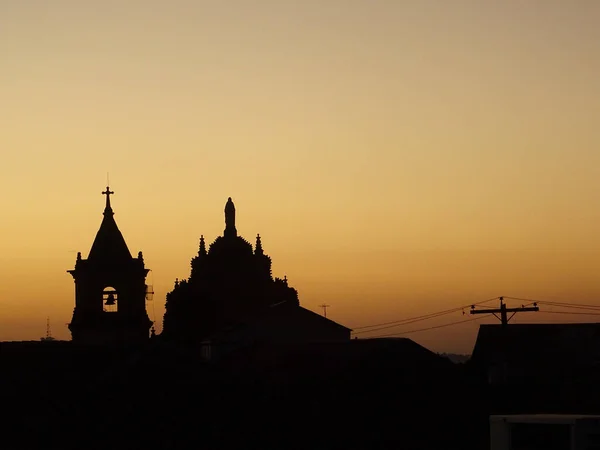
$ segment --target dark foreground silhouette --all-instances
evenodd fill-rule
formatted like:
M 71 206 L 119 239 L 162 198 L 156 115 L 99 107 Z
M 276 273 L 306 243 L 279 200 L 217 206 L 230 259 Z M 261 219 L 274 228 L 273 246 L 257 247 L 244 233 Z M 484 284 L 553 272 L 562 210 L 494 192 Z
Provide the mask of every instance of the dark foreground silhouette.
M 221 353 L 217 359 L 204 360 L 205 350 L 197 346 L 187 346 L 157 337 L 138 347 L 83 346 L 72 342 L 0 342 L 0 402 L 4 412 L 1 449 L 116 449 L 229 448 L 296 449 L 334 448 L 437 449 L 442 448 L 489 449 L 489 415 L 549 413 L 568 414 L 600 414 L 599 370 L 596 363 L 567 369 L 557 361 L 560 372 L 536 363 L 543 370 L 524 372 L 524 366 L 513 365 L 511 376 L 503 382 L 491 381 L 478 354 L 465 364 L 455 364 L 407 339 L 378 339 L 316 344 L 251 345 Z
M 7 417 L 4 422 L 2 449 L 41 448 L 79 449 L 256 448 L 291 449 L 348 448 L 352 449 L 381 448 L 431 449 L 436 448 L 484 448 L 487 444 L 487 417 L 474 385 L 468 382 L 458 366 L 407 339 L 350 341 L 345 343 L 254 346 L 211 363 L 203 361 L 197 348 L 176 347 L 155 339 L 148 345 L 135 348 L 82 347 L 71 342 L 1 343 L 1 401 Z

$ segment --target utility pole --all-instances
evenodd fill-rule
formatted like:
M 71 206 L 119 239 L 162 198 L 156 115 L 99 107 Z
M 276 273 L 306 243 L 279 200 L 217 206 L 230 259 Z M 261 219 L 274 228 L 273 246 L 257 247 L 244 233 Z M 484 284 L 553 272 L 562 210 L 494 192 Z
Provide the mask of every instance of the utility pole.
M 503 300 L 503 297 L 499 297 L 500 303 L 500 308 L 496 309 L 489 309 L 475 310 L 475 305 L 472 305 L 470 313 L 473 314 L 492 314 L 501 321 L 501 332 L 498 336 L 501 342 L 499 353 L 497 356 L 497 361 L 501 364 L 500 366 L 502 381 L 504 383 L 508 382 L 509 376 L 509 365 L 510 349 L 508 343 L 508 324 L 511 318 L 518 312 L 522 312 L 539 311 L 539 308 L 535 302 L 532 307 L 527 307 L 523 306 L 516 308 L 507 308 Z M 513 313 L 509 318 L 508 313 Z M 496 315 L 500 313 L 500 317 Z
M 470 314 L 492 314 L 501 321 L 502 326 L 504 327 L 508 325 L 508 323 L 517 312 L 528 312 L 539 311 L 539 308 L 535 302 L 532 307 L 527 307 L 523 306 L 515 308 L 507 308 L 503 300 L 503 297 L 499 297 L 500 303 L 500 308 L 496 309 L 487 309 L 475 310 L 475 305 L 472 304 Z M 508 313 L 513 313 L 509 318 Z M 496 315 L 500 313 L 500 317 Z
M 323 308 L 323 314 L 325 318 L 327 318 L 327 314 L 326 311 L 329 306 L 330 308 L 330 305 L 324 304 L 318 306 L 322 308 Z

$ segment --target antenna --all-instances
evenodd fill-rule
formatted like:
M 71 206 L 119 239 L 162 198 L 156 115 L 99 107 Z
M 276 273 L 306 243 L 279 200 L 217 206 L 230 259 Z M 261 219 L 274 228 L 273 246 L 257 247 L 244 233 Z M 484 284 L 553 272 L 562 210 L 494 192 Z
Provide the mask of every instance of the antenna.
M 318 306 L 322 308 L 323 308 L 323 314 L 326 319 L 327 317 L 327 308 L 331 306 L 330 305 L 324 304 Z
M 51 331 L 49 317 L 47 317 L 47 323 L 46 336 L 42 338 L 41 337 L 41 341 L 52 341 L 56 340 L 51 336 Z

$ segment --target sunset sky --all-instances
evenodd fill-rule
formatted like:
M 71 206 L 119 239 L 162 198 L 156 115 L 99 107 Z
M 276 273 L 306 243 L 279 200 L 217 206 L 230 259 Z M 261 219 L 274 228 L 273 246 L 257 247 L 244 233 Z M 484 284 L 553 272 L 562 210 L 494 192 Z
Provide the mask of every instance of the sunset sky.
M 186 278 L 201 234 L 211 243 L 224 229 L 223 207 L 230 195 L 237 206 L 237 231 L 252 243 L 259 232 L 266 252 L 273 258 L 273 272 L 298 289 L 301 305 L 319 313 L 322 302 L 331 305 L 327 316 L 352 328 L 430 313 L 502 295 L 582 303 L 600 303 L 600 4 L 595 0 L 293 0 L 0 0 L 0 209 L 2 213 L 0 241 L 0 340 L 40 339 L 49 315 L 54 336 L 66 340 L 74 303 L 74 282 L 66 270 L 73 268 L 77 250 L 86 258 L 102 218 L 106 175 L 109 171 L 114 215 L 133 255 L 142 249 L 156 296 L 148 311 L 161 330 L 165 296 L 176 278 Z M 495 323 L 493 316 L 476 322 L 407 335 L 432 350 L 470 352 L 480 323 Z M 591 317 L 527 313 L 516 317 L 517 322 L 595 320 Z M 390 329 L 386 333 L 407 331 L 464 319 L 460 313 Z

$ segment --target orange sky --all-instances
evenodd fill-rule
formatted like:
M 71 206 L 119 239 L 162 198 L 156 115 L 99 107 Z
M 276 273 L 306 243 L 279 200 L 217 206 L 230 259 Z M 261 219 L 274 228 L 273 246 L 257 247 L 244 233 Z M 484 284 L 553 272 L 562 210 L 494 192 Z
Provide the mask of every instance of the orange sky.
M 201 232 L 211 242 L 224 229 L 223 208 L 228 195 L 236 202 L 239 233 L 252 242 L 259 231 L 277 277 L 285 275 L 299 292 L 302 305 L 317 312 L 320 303 L 330 304 L 329 317 L 352 327 L 433 312 L 502 295 L 594 303 L 600 292 L 600 128 L 600 4 L 594 0 L 471 1 L 315 0 L 144 1 L 6 0 L 0 3 L 0 120 L 2 232 L 0 236 L 0 340 L 37 339 L 44 334 L 46 316 L 50 316 L 55 337 L 66 338 L 74 300 L 71 270 L 78 250 L 86 257 L 102 217 L 106 172 L 110 172 L 115 218 L 133 253 L 143 250 L 155 289 L 155 319 L 162 321 L 165 295 L 176 277 L 186 278 Z M 418 342 L 438 351 L 471 351 L 478 322 L 409 335 Z M 459 314 L 397 328 L 404 331 L 463 319 Z M 524 314 L 515 320 L 566 320 L 572 317 Z

